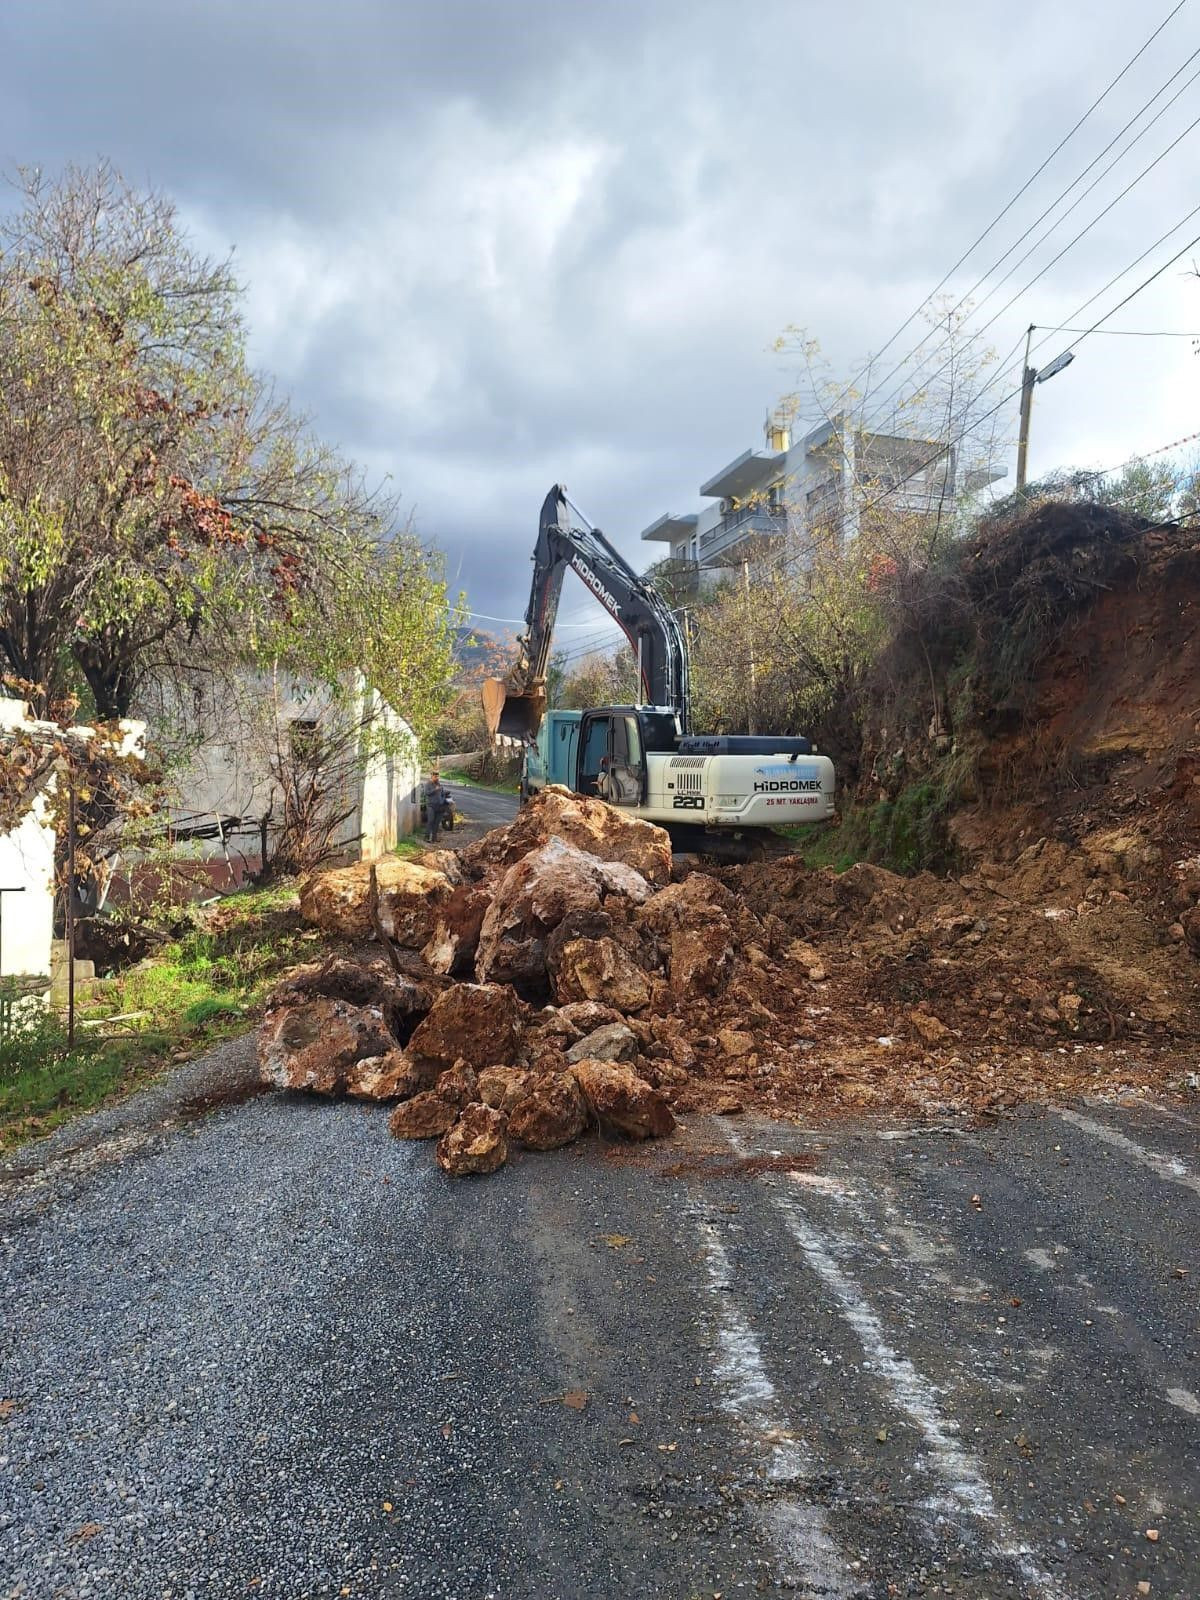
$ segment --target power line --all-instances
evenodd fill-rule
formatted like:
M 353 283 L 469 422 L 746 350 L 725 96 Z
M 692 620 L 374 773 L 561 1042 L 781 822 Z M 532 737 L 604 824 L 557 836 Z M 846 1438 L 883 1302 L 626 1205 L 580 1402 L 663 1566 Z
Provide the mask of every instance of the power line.
M 1185 4 L 1187 0 L 1178 0 L 1171 10 L 1119 72 L 1110 82 L 1003 208 L 969 246 L 888 340 L 869 360 L 847 387 L 852 389 L 870 369 L 871 365 L 886 352 L 954 275 L 975 250 L 1013 208 L 1041 174 L 1098 108 Z
M 1200 340 L 1200 332 L 1191 332 L 1171 330 L 1098 329 L 1094 331 L 1101 336 L 1111 336 L 1152 338 L 1173 337 Z M 1084 332 L 1089 331 L 1073 327 L 1060 326 L 1052 332 Z M 1033 329 L 1037 331 L 1046 326 L 1033 324 Z
M 971 336 L 972 341 L 980 337 L 1077 244 L 1169 154 L 1200 124 L 1199 115 L 1117 195 L 1014 295 Z M 904 387 L 903 381 L 880 405 L 872 417 L 881 415 L 884 409 Z M 932 382 L 952 365 L 954 359 L 953 355 L 925 381 Z
M 1200 243 L 1198 234 L 1106 312 L 1093 324 L 1078 335 L 1061 353 L 1065 354 L 1072 351 L 1087 338 L 1099 330 L 1102 324 L 1131 301 L 1188 251 Z M 968 422 L 954 438 L 941 444 L 937 451 L 915 469 L 906 481 L 910 481 L 960 443 L 967 433 L 986 421 L 1022 392 L 1020 387 L 1006 395 L 994 406 L 980 417 Z M 857 511 L 860 517 L 888 496 L 890 489 L 869 501 Z
M 1158 88 L 1099 153 L 1055 198 L 1051 203 L 979 277 L 958 300 L 948 315 L 952 317 L 963 307 L 992 274 L 1054 210 L 1170 85 L 1200 54 L 1200 47 Z M 1088 186 L 992 288 L 978 305 L 972 307 L 971 315 L 976 314 L 1022 264 L 1029 259 L 1079 205 L 1116 167 L 1200 76 L 1199 68 Z M 931 327 L 878 384 L 881 389 L 905 367 L 934 331 Z M 918 368 L 934 357 L 946 342 L 947 334 L 925 357 Z M 1143 172 L 1134 184 L 1149 171 L 1155 162 Z M 1175 146 L 1170 145 L 1164 155 Z
M 496 616 L 471 610 L 462 613 L 470 617 L 522 627 L 526 626 L 526 619 L 521 619 Z M 583 623 L 576 623 L 567 621 L 555 623 L 559 627 L 594 627 L 594 620 Z

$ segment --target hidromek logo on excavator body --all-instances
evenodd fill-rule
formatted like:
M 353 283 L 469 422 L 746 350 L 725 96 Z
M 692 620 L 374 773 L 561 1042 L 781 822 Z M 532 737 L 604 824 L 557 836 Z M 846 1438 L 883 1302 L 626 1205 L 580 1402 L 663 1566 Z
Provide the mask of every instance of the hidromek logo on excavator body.
M 615 598 L 599 578 L 578 555 L 573 555 L 570 560 L 570 564 L 605 607 L 615 616 L 619 616 L 620 607 Z

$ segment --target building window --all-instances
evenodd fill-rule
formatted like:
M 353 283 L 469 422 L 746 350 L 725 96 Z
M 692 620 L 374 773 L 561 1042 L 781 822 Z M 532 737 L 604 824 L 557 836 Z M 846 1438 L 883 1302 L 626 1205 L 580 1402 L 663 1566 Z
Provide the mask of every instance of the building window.
M 289 724 L 288 733 L 291 758 L 296 763 L 307 766 L 315 766 L 319 763 L 320 751 L 319 726 L 317 720 L 305 719 L 292 719 Z

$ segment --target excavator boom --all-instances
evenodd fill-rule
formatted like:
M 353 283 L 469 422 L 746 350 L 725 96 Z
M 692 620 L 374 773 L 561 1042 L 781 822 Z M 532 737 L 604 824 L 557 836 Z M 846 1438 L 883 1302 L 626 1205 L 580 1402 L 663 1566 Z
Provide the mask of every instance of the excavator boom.
M 541 512 L 530 597 L 517 662 L 504 679 L 488 679 L 483 688 L 485 717 L 491 738 L 532 743 L 546 709 L 546 677 L 563 576 L 568 568 L 573 569 L 593 595 L 624 631 L 640 667 L 642 703 L 668 708 L 678 714 L 683 731 L 688 729 L 689 673 L 686 639 L 678 620 L 652 585 L 638 575 L 609 541 L 570 503 L 562 486 L 556 484 L 547 495 Z

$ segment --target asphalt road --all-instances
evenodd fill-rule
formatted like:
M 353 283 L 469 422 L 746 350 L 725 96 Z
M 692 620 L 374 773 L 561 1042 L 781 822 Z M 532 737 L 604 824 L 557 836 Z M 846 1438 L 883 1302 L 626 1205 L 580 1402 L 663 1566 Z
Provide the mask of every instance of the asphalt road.
M 438 843 L 453 847 L 478 837 L 493 828 L 511 821 L 518 811 L 518 795 L 473 786 L 455 781 L 453 774 L 447 774 L 446 786 L 454 798 L 460 821 L 453 834 Z
M 0 1189 L 0 1285 L 4 1301 L 0 1428 L 0 1594 L 39 1600 L 338 1596 L 537 1600 L 737 1596 L 1134 1596 L 1190 1600 L 1200 1592 L 1199 1118 L 1176 1108 L 1081 1106 L 951 1133 L 875 1124 L 804 1130 L 765 1123 L 698 1121 L 673 1141 L 642 1149 L 586 1142 L 554 1155 L 518 1157 L 494 1179 L 452 1182 L 436 1173 L 428 1147 L 390 1140 L 385 1109 L 272 1094 L 198 1114 L 157 1091 L 10 1165 Z M 220 1083 L 231 1093 L 248 1057 L 226 1048 Z

